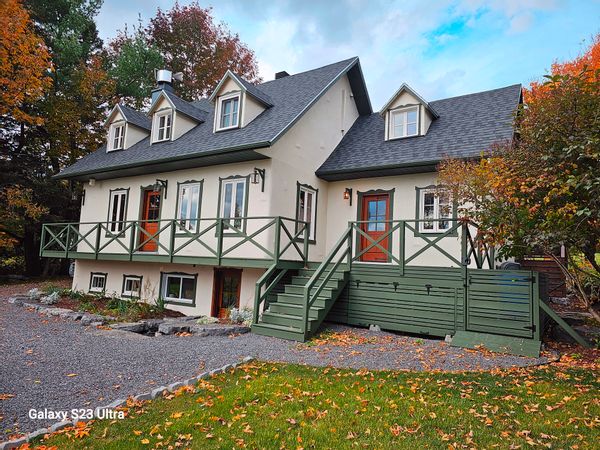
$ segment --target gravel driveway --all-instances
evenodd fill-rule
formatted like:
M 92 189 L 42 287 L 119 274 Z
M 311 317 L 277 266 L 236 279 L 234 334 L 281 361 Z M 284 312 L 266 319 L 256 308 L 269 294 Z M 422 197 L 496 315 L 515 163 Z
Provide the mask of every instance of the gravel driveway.
M 329 365 L 353 368 L 415 370 L 472 370 L 535 364 L 546 360 L 503 355 L 496 355 L 450 347 L 443 341 L 403 336 L 390 333 L 374 333 L 347 327 L 332 325 L 322 339 L 307 345 L 249 334 L 232 337 L 168 336 L 148 337 L 132 333 L 84 327 L 78 323 L 41 315 L 0 298 L 0 439 L 18 431 L 30 431 L 56 422 L 28 419 L 28 412 L 31 408 L 40 409 L 69 410 L 75 408 L 91 408 L 109 403 L 116 399 L 148 391 L 155 387 L 188 378 L 203 371 L 223 366 L 249 355 L 262 360 L 291 362 L 322 366 Z

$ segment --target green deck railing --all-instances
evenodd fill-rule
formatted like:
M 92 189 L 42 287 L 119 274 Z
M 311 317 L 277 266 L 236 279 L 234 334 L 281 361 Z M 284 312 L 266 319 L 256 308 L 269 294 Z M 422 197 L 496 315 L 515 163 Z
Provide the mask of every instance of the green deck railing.
M 222 218 L 205 218 L 188 220 L 166 219 L 152 221 L 84 222 L 43 224 L 39 256 L 67 258 L 131 260 L 201 263 L 219 265 L 226 260 L 261 261 L 262 265 L 267 267 L 271 264 L 278 266 L 287 262 L 307 263 L 309 243 L 307 222 L 280 216 L 262 216 L 256 217 Z

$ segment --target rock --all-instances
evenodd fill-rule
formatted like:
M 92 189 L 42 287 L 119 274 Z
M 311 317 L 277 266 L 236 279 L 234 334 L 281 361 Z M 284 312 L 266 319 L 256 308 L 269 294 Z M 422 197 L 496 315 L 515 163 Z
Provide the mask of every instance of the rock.
M 94 323 L 99 323 L 100 325 L 104 323 L 106 319 L 103 317 L 99 315 L 93 314 L 84 314 L 81 318 L 81 323 L 84 325 L 91 325 Z
M 137 394 L 139 395 L 134 396 L 134 400 L 137 401 L 141 401 L 150 400 L 153 398 L 151 392 L 146 392 L 148 393 Z
M 369 331 L 374 332 L 381 332 L 381 327 L 379 325 L 375 325 L 371 324 L 369 327 Z
M 108 405 L 107 404 L 106 408 L 111 409 L 115 409 L 124 405 L 127 403 L 127 399 L 122 398 L 114 401 Z
M 160 324 L 158 328 L 158 332 L 165 335 L 169 335 L 182 332 L 190 332 L 190 324 L 172 323 L 164 323 Z
M 67 311 L 59 313 L 59 317 L 65 319 L 71 319 L 73 312 L 72 310 L 67 310 Z
M 105 323 L 104 320 L 100 320 L 102 321 L 98 321 L 92 322 L 91 321 L 90 326 L 94 327 L 101 326 Z
M 28 434 L 27 437 L 27 441 L 30 441 L 34 439 L 44 435 L 48 433 L 48 429 L 46 428 L 40 428 L 40 429 L 33 431 L 34 432 Z
M 168 388 L 164 386 L 160 386 L 162 387 L 155 388 L 155 389 L 151 391 L 151 398 L 153 399 L 162 396 L 164 392 L 168 390 Z
M 196 380 L 201 380 L 206 379 L 210 377 L 210 373 L 208 372 L 204 372 L 196 376 Z
M 55 423 L 51 426 L 49 431 L 52 432 L 52 433 L 60 430 L 73 425 L 73 422 L 71 421 L 63 421 Z
M 211 376 L 215 376 L 223 372 L 222 368 L 218 368 L 210 371 L 209 374 Z
M 9 303 L 14 304 L 19 306 L 23 304 L 23 298 L 14 296 L 13 297 L 9 297 L 8 300 Z
M 251 362 L 255 360 L 255 358 L 251 356 L 245 356 L 247 357 L 243 358 L 242 362 L 247 363 Z
M 167 388 L 169 392 L 173 392 L 180 388 L 184 386 L 185 385 L 181 382 L 176 382 L 171 384 L 167 387 Z
M 224 366 L 220 369 L 224 372 L 227 372 L 232 369 L 233 369 L 233 366 L 230 364 L 228 364 Z
M 8 441 L 4 443 L 0 443 L 0 450 L 3 450 L 16 449 L 27 442 L 27 438 L 26 437 L 22 437 L 14 440 Z
M 196 378 L 189 378 L 191 379 L 184 380 L 182 383 L 183 385 L 188 386 L 193 386 L 197 383 L 198 379 Z
M 52 292 L 51 294 L 47 295 L 41 297 L 39 301 L 43 304 L 52 305 L 58 303 L 60 299 L 59 293 L 57 292 Z
M 48 308 L 49 314 L 53 316 L 61 316 L 61 317 L 65 314 L 71 313 L 72 311 L 73 310 L 62 308 Z
M 117 323 L 109 325 L 113 329 L 137 333 L 144 333 L 147 329 L 147 324 L 143 322 L 135 322 L 131 323 Z
M 448 334 L 449 335 L 446 335 L 444 340 L 445 340 L 446 343 L 451 343 L 452 341 L 452 336 Z

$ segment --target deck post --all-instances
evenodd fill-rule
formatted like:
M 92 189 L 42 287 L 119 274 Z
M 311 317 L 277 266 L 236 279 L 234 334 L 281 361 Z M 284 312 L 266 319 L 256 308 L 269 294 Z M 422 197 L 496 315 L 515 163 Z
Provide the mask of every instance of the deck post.
M 532 309 L 532 325 L 534 326 L 533 331 L 533 339 L 539 341 L 541 340 L 541 334 L 540 309 L 539 274 L 535 272 L 531 272 L 531 277 L 532 281 L 531 290 L 532 299 L 531 303 Z
M 173 262 L 174 250 L 175 243 L 176 223 L 175 219 L 171 219 L 171 232 L 170 239 L 169 252 L 170 262 Z M 198 227 L 199 229 L 199 225 L 198 223 Z
M 68 258 L 70 241 L 70 224 L 67 224 L 67 232 L 65 244 L 65 259 L 67 259 Z
M 280 257 L 281 233 L 281 227 L 282 225 L 281 216 L 277 216 L 275 220 L 275 226 L 274 249 L 274 264 L 278 265 Z
M 137 226 L 137 222 L 133 221 L 131 225 L 130 236 L 129 255 L 129 259 L 131 262 L 134 251 L 135 243 L 135 237 Z M 145 239 L 146 238 L 142 238 L 142 243 Z
M 352 222 L 348 222 L 348 226 L 347 235 L 348 233 L 347 242 L 347 246 L 348 250 L 347 257 L 348 270 L 350 271 L 352 266 L 352 255 L 353 251 L 352 244 Z
M 405 249 L 406 245 L 405 234 L 406 230 L 405 225 L 406 225 L 404 220 L 400 221 L 401 224 L 399 229 L 400 233 L 399 240 L 399 266 L 400 276 L 405 276 Z
M 304 225 L 304 234 L 303 251 L 304 267 L 308 267 L 309 258 L 308 253 L 309 255 L 309 226 L 306 222 Z
M 96 235 L 94 252 L 96 261 L 98 258 L 99 251 L 100 245 L 102 227 L 100 222 L 96 226 Z
M 464 294 L 464 303 L 463 307 L 464 317 L 464 326 L 465 330 L 468 330 L 468 262 L 467 236 L 468 228 L 468 224 L 465 222 L 463 222 L 461 228 L 461 273 L 463 282 Z
M 217 256 L 217 266 L 221 265 L 222 254 L 223 238 L 223 219 L 221 218 L 217 218 Z
M 43 224 L 42 227 L 42 231 L 40 241 L 40 245 L 39 256 L 42 257 L 43 251 L 45 245 L 46 231 L 46 224 Z

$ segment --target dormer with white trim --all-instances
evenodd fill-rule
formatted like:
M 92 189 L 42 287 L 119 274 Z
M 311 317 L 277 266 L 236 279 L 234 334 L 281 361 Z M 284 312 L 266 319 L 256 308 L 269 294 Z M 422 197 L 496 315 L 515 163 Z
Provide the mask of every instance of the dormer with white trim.
M 166 89 L 161 89 L 155 96 L 148 113 L 152 123 L 151 144 L 175 140 L 206 120 L 207 112 L 195 107 L 190 103 L 178 97 L 173 93 Z
M 417 93 L 404 82 L 392 97 L 384 106 L 380 112 L 385 122 L 385 140 L 401 139 L 418 136 L 422 136 L 426 134 L 433 120 L 439 117 L 436 111 Z
M 126 106 L 121 104 L 117 104 L 110 113 L 105 123 L 105 127 L 108 131 L 106 152 L 108 152 L 127 149 L 148 136 L 150 129 L 150 122 L 144 114 Z
M 274 105 L 269 97 L 258 88 L 232 72 L 228 70 L 216 87 L 209 99 L 213 103 L 215 112 L 214 119 L 214 126 L 213 131 L 218 132 L 245 127 L 264 111 Z

